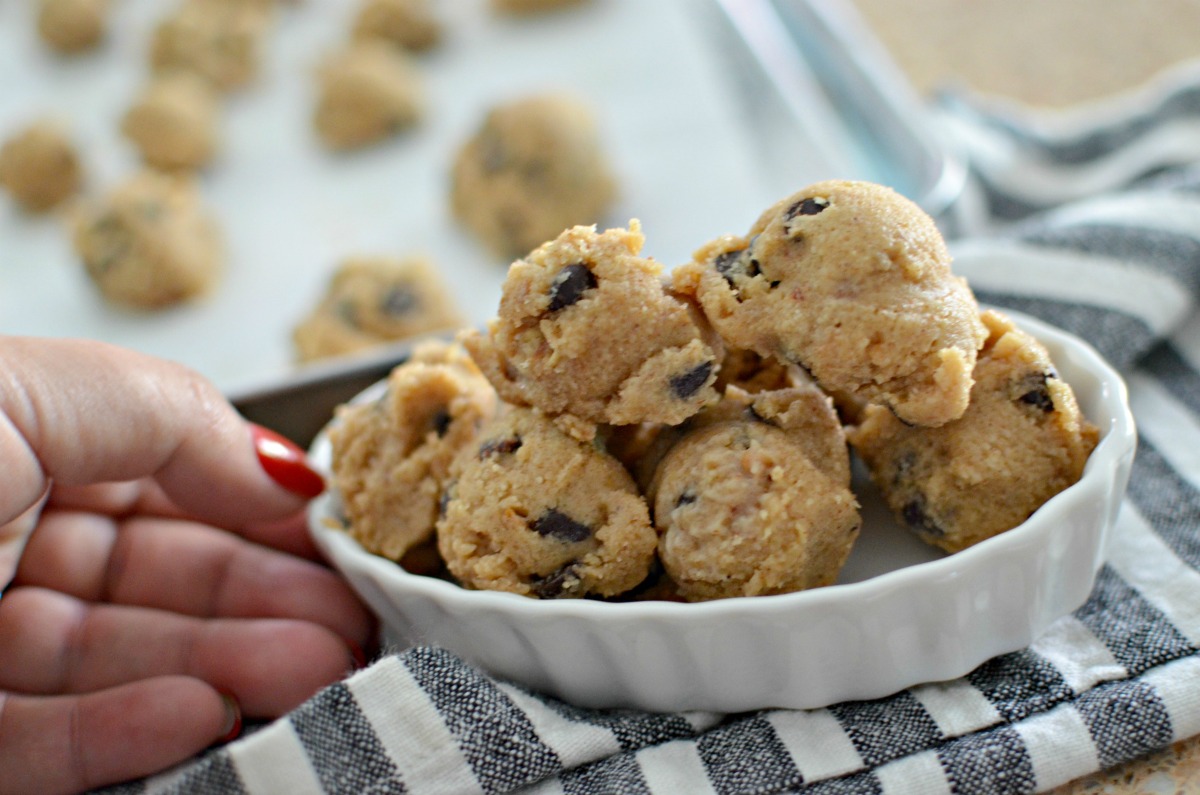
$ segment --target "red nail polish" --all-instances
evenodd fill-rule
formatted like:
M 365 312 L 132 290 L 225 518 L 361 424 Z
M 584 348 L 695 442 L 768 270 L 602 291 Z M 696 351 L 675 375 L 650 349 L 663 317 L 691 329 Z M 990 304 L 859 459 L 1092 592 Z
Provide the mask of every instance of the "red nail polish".
M 367 666 L 367 660 L 363 648 L 353 641 L 347 640 L 346 643 L 349 648 L 355 670 L 361 670 Z
M 222 744 L 230 742 L 239 736 L 243 727 L 242 711 L 236 698 L 231 694 L 223 690 L 218 690 L 225 705 L 227 713 L 227 722 L 228 730 L 217 742 Z
M 323 477 L 309 466 L 304 451 L 288 439 L 273 431 L 253 423 L 249 423 L 252 439 L 260 464 L 269 476 L 284 488 L 306 498 L 312 498 L 321 493 L 325 487 Z

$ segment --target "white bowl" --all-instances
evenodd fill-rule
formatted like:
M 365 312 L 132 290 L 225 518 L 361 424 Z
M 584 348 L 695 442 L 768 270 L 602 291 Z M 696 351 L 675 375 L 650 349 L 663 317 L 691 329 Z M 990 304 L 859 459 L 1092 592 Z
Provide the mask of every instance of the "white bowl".
M 942 555 L 899 526 L 860 471 L 854 487 L 863 506 L 863 531 L 837 585 L 791 594 L 694 603 L 654 602 L 609 603 L 587 600 L 537 600 L 505 593 L 467 590 L 444 580 L 411 574 L 387 560 L 368 553 L 347 535 L 329 527 L 331 495 L 322 495 L 310 508 L 310 527 L 317 544 L 377 614 L 388 633 L 406 643 L 443 646 L 495 675 L 591 708 L 629 707 L 655 711 L 701 710 L 736 712 L 776 707 L 816 708 L 847 700 L 879 698 L 920 683 L 958 678 L 994 656 L 1024 648 L 1052 622 L 1081 605 L 1091 591 L 1129 475 L 1137 438 L 1122 378 L 1085 342 L 1041 322 L 1010 312 L 1016 323 L 1045 343 L 1061 375 L 1071 384 L 1086 416 L 1100 428 L 1102 437 L 1079 482 L 1052 498 L 1020 526 L 956 554 Z M 331 447 L 323 433 L 310 450 L 316 466 L 327 469 Z

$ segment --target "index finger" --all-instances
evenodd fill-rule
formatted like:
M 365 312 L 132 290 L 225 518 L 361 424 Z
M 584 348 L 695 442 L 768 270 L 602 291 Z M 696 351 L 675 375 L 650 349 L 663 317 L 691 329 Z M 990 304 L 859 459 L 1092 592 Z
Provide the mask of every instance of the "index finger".
M 208 380 L 182 365 L 94 341 L 2 337 L 0 341 L 0 459 L 6 468 L 6 488 L 0 491 L 0 525 L 37 503 L 50 481 L 70 485 L 153 478 L 172 501 L 191 516 L 225 526 L 284 517 L 296 512 L 321 489 L 320 477 L 305 465 L 302 451 L 282 438 L 246 423 Z

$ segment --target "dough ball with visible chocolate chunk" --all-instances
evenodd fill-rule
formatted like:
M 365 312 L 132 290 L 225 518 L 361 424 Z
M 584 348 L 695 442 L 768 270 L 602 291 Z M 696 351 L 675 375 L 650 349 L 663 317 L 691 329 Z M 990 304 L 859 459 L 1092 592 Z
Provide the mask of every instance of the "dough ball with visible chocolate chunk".
M 320 69 L 317 105 L 314 115 L 314 126 L 322 142 L 331 149 L 342 150 L 359 148 L 383 140 L 416 125 L 423 112 L 423 92 L 420 77 L 410 57 L 396 48 L 378 40 L 358 41 L 328 59 Z
M 593 116 L 588 107 L 567 95 L 544 95 L 521 99 L 496 106 L 486 116 L 480 129 L 466 141 L 455 158 L 451 175 L 451 204 L 454 215 L 496 255 L 506 260 L 523 255 L 572 226 L 601 222 L 615 197 L 616 183 Z
M 159 172 L 145 171 L 120 184 L 103 200 L 83 211 L 75 224 L 74 244 L 89 276 L 106 299 L 118 304 L 141 309 L 159 309 L 202 296 L 214 287 L 223 269 L 224 252 L 219 230 L 190 179 L 169 176 Z
M 622 464 L 595 445 L 575 439 L 535 409 L 514 408 L 485 428 L 474 445 L 463 450 L 454 463 L 443 514 L 437 524 L 438 547 L 450 573 L 468 588 L 506 591 L 536 598 L 610 597 L 627 592 L 648 578 L 654 558 L 656 539 L 645 502 Z
M 718 398 L 713 386 L 723 347 L 692 305 L 668 292 L 661 280 L 661 265 L 639 255 L 644 239 L 636 220 L 628 229 L 610 229 L 598 234 L 594 227 L 573 227 L 511 266 L 503 286 L 499 315 L 484 334 L 475 330 L 464 337 L 464 344 L 505 401 L 539 408 L 550 415 L 567 414 L 592 422 L 625 425 L 649 422 L 678 424 Z
M 499 404 L 494 392 L 467 355 L 456 345 L 431 341 L 416 347 L 410 359 L 392 370 L 384 393 L 376 402 L 341 406 L 329 434 L 332 450 L 332 484 L 340 498 L 348 534 L 369 551 L 399 562 L 413 548 L 431 539 L 453 458 L 463 449 L 474 444 L 481 428 L 495 416 Z
M 848 429 L 849 440 L 868 467 L 871 476 L 898 519 L 922 539 L 949 552 L 958 551 L 1021 524 L 1046 501 L 1081 478 L 1085 462 L 1097 443 L 1098 430 L 1083 417 L 1070 386 L 1059 377 L 1045 348 L 999 312 L 987 311 L 981 316 L 989 335 L 975 367 L 970 404 L 962 418 L 933 429 L 906 426 L 877 404 L 866 409 L 859 425 Z
M 29 212 L 45 212 L 57 206 L 79 191 L 83 178 L 83 172 L 76 149 L 61 126 L 49 120 L 41 120 L 15 134 L 0 147 L 0 183 L 23 209 Z
M 830 401 L 813 386 L 749 394 L 732 386 L 723 402 L 690 420 L 670 443 L 656 465 L 652 482 L 647 490 L 659 536 L 659 558 L 679 594 L 690 601 L 786 593 L 834 583 L 861 529 L 857 502 L 850 488 L 850 470 L 845 438 Z
M 308 361 L 351 353 L 385 343 L 431 332 L 455 329 L 463 322 L 448 289 L 431 261 L 419 256 L 404 258 L 379 256 L 348 258 L 337 268 L 318 303 L 292 332 L 298 360 Z
M 104 38 L 107 28 L 109 8 L 109 0 L 38 0 L 37 27 L 40 38 L 50 47 L 61 54 L 73 54 L 92 49 Z
M 155 79 L 147 86 L 124 115 L 120 130 L 137 147 L 146 165 L 163 170 L 194 170 L 207 165 L 216 153 L 218 137 L 218 97 L 208 82 L 188 72 L 174 72 Z
M 832 181 L 813 184 L 765 211 L 744 237 L 725 236 L 697 250 L 693 261 L 674 270 L 675 288 L 697 298 L 707 317 L 731 347 L 749 349 L 763 356 L 775 356 L 805 367 L 825 390 L 884 404 L 910 424 L 937 426 L 961 416 L 966 409 L 975 357 L 987 334 L 978 318 L 978 306 L 965 281 L 951 274 L 948 250 L 932 219 L 914 203 L 886 187 L 864 182 Z
M 363 0 L 354 19 L 352 32 L 355 39 L 380 39 L 414 52 L 424 51 L 437 45 L 442 36 L 442 27 L 435 13 L 431 0 Z

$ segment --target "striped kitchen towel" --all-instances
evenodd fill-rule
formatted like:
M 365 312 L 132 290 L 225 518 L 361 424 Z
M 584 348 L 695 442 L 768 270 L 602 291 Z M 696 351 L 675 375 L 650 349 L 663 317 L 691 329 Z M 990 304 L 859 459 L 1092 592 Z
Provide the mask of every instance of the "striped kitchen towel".
M 160 793 L 841 793 L 1027 793 L 1041 791 L 1200 733 L 1200 312 L 1200 171 L 1186 165 L 1200 159 L 1200 136 L 1184 135 L 1200 123 L 1200 74 L 1186 77 L 1078 116 L 1048 121 L 987 108 L 961 97 L 943 99 L 938 116 L 951 141 L 968 153 L 988 224 L 953 242 L 957 270 L 969 278 L 982 301 L 1027 312 L 1085 337 L 1126 374 L 1141 439 L 1110 555 L 1086 604 L 1056 623 L 1029 648 L 991 660 L 960 680 L 920 686 L 878 700 L 838 704 L 825 709 L 726 715 L 586 711 L 495 680 L 443 650 L 419 647 L 394 654 L 319 694 L 292 714 L 176 770 L 114 791 Z

